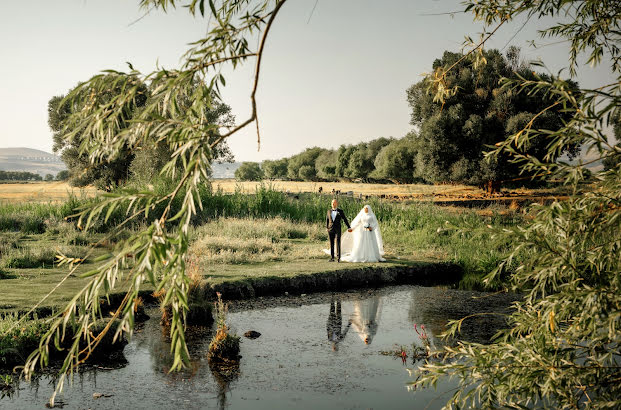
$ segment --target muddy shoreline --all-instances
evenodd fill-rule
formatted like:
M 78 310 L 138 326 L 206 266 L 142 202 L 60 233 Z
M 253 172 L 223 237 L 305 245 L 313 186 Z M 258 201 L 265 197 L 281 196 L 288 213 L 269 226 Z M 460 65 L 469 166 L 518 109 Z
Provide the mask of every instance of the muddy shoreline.
M 217 292 L 221 293 L 223 300 L 238 300 L 251 299 L 263 296 L 275 296 L 287 294 L 297 295 L 331 291 L 342 291 L 347 290 L 409 284 L 422 286 L 453 285 L 459 282 L 463 274 L 463 270 L 459 265 L 445 262 L 434 263 L 422 262 L 415 265 L 393 266 L 371 266 L 301 275 L 288 278 L 266 276 L 261 278 L 230 282 L 225 282 L 213 285 L 206 283 L 202 290 L 205 299 L 215 299 Z

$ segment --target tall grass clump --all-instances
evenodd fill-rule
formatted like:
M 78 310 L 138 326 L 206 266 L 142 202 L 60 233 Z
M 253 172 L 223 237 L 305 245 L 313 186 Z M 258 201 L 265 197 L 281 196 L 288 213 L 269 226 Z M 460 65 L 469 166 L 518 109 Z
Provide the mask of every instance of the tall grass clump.
M 37 268 L 52 268 L 54 265 L 59 254 L 63 254 L 67 256 L 77 258 L 81 256 L 80 250 L 72 246 L 60 246 L 60 247 L 41 245 L 20 245 L 9 250 L 0 256 L 0 268 L 22 269 Z
M 207 223 L 195 229 L 192 235 L 193 239 L 190 252 L 201 264 L 234 264 L 253 263 L 291 259 L 308 259 L 309 255 L 307 246 L 311 243 L 327 240 L 327 235 L 324 227 L 320 224 L 312 224 L 292 221 L 278 217 L 273 218 L 221 218 Z M 293 241 L 297 241 L 294 246 Z
M 240 337 L 234 334 L 232 334 L 226 322 L 226 318 L 228 310 L 228 306 L 222 301 L 220 293 L 217 293 L 217 301 L 214 303 L 216 315 L 216 332 L 210 343 L 208 353 L 208 359 L 212 362 L 224 362 L 237 361 L 239 360 L 240 342 Z
M 16 313 L 8 313 L 0 316 L 0 367 L 8 368 L 19 364 L 23 364 L 30 353 L 38 346 L 40 338 L 46 333 L 49 328 L 49 322 L 36 318 L 25 320 L 18 324 L 19 318 Z
M 67 200 L 61 203 L 32 203 L 10 204 L 0 204 L 0 231 L 19 232 L 26 234 L 39 234 L 46 232 L 46 219 L 55 218 L 58 220 L 62 220 L 74 214 L 76 209 L 84 205 L 86 199 L 79 199 L 74 196 L 70 196 Z

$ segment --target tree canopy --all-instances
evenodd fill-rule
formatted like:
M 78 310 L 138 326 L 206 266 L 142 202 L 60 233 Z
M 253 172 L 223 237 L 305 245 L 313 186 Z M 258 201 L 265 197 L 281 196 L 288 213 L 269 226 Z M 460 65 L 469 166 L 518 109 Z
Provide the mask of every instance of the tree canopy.
M 130 177 L 134 177 L 141 184 L 147 183 L 159 174 L 164 165 L 170 160 L 171 152 L 167 145 L 155 139 L 142 145 L 139 149 L 131 149 L 128 143 L 119 150 L 114 157 L 103 159 L 96 163 L 87 153 L 82 152 L 84 140 L 80 131 L 75 131 L 70 139 L 65 137 L 68 118 L 76 111 L 85 108 L 79 104 L 71 103 L 63 96 L 55 96 L 48 102 L 48 123 L 53 132 L 53 149 L 55 153 L 60 152 L 61 158 L 68 168 L 70 183 L 75 186 L 95 185 L 99 189 L 110 190 L 125 183 Z M 134 98 L 122 111 L 119 120 L 119 132 L 129 125 L 133 117 L 139 113 L 151 99 L 152 90 L 147 83 L 138 83 Z M 220 102 L 215 102 L 211 107 L 205 107 L 203 114 L 206 121 L 231 126 L 235 123 L 229 105 Z M 125 90 L 124 85 L 112 74 L 101 77 L 101 81 L 111 84 L 99 98 L 101 104 L 121 97 Z M 214 147 L 211 160 L 222 162 L 233 162 L 233 155 L 225 141 L 224 142 Z M 183 110 L 191 107 L 191 90 L 178 96 L 177 109 Z M 211 130 L 208 137 L 212 142 L 219 138 L 218 130 Z M 81 84 L 68 92 L 68 95 L 79 89 Z M 193 88 L 198 86 L 194 80 Z
M 236 180 L 243 181 L 259 181 L 263 179 L 264 173 L 260 166 L 260 164 L 255 162 L 243 162 L 240 167 L 236 169 L 234 175 Z
M 621 150 L 605 129 L 615 127 L 621 105 L 621 52 L 617 45 L 621 38 L 621 6 L 618 1 L 595 0 L 560 2 L 545 0 L 535 2 L 483 0 L 469 0 L 464 9 L 486 24 L 486 32 L 479 43 L 467 42 L 471 50 L 454 63 L 440 66 L 427 78 L 430 92 L 437 103 L 448 102 L 459 90 L 455 88 L 453 69 L 468 59 L 475 64 L 490 64 L 482 47 L 498 28 L 509 21 L 533 18 L 551 25 L 537 28 L 543 37 L 555 37 L 569 44 L 568 72 L 575 74 L 579 55 L 595 66 L 607 61 L 613 79 L 593 89 L 577 89 L 574 82 L 555 76 L 507 76 L 502 79 L 500 92 L 545 101 L 538 111 L 507 121 L 507 136 L 489 149 L 485 156 L 493 162 L 507 157 L 524 172 L 537 178 L 562 180 L 572 191 L 569 199 L 531 207 L 532 222 L 519 227 L 495 232 L 495 236 L 515 245 L 515 249 L 485 280 L 492 281 L 506 274 L 507 268 L 520 261 L 510 277 L 510 289 L 525 294 L 508 317 L 508 328 L 500 333 L 490 345 L 457 342 L 446 348 L 443 362 L 429 360 L 421 366 L 413 385 L 431 385 L 446 375 L 456 377 L 459 384 L 447 407 L 522 408 L 539 407 L 562 408 L 618 408 L 621 404 L 621 262 Z M 578 146 L 595 158 L 587 160 L 558 161 L 559 155 Z M 555 118 L 546 119 L 546 113 L 563 106 L 563 122 L 559 128 Z M 612 165 L 606 169 L 591 173 L 587 166 L 601 161 Z M 448 335 L 455 335 L 467 317 L 451 323 Z M 528 154 L 532 146 L 540 149 L 538 155 Z M 535 126 L 534 118 L 543 122 Z
M 463 59 L 463 53 L 444 52 L 443 56 L 432 64 L 433 70 L 444 67 L 452 66 L 446 80 L 456 91 L 442 101 L 437 101 L 432 94 L 426 92 L 430 81 L 427 77 L 407 90 L 408 102 L 412 109 L 410 123 L 420 130 L 415 139 L 417 155 L 415 175 L 423 180 L 431 183 L 452 182 L 476 185 L 497 186 L 499 181 L 509 181 L 520 176 L 523 170 L 506 155 L 498 155 L 492 163 L 484 158 L 484 152 L 497 143 L 516 133 L 528 124 L 536 129 L 559 130 L 570 117 L 559 105 L 550 107 L 553 102 L 553 96 L 530 95 L 501 87 L 500 81 L 504 78 L 522 78 L 528 81 L 550 81 L 550 75 L 535 72 L 525 63 L 520 60 L 519 49 L 512 47 L 504 57 L 498 50 L 483 50 L 481 57 L 487 63 L 478 65 L 474 59 Z M 523 154 L 542 159 L 546 152 L 547 139 L 540 137 L 530 139 L 529 144 L 519 147 Z M 579 152 L 579 146 L 566 146 L 563 152 L 556 152 L 557 157 L 566 152 L 573 156 Z M 576 92 L 578 84 L 568 79 L 567 86 Z

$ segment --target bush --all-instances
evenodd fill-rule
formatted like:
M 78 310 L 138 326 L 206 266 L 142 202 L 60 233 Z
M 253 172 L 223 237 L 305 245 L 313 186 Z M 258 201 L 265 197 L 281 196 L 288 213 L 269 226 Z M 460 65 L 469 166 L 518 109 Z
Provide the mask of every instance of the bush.
M 262 180 L 264 175 L 263 171 L 258 163 L 254 162 L 243 162 L 239 168 L 235 171 L 234 175 L 237 180 L 244 181 L 258 181 Z
M 217 331 L 209 345 L 208 358 L 210 361 L 221 362 L 219 361 L 239 361 L 240 341 L 240 337 L 229 332 L 229 329 L 226 323 L 226 318 L 228 307 L 222 301 L 220 293 L 216 294 L 218 299 L 215 303 Z

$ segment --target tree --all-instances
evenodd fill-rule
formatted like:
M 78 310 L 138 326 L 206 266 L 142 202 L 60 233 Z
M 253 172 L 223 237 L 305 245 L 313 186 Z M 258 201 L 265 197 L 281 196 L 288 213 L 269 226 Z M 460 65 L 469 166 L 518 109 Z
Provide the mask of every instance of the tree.
M 264 172 L 265 177 L 269 179 L 287 179 L 288 161 L 287 157 L 281 159 L 272 161 L 268 160 L 263 161 L 261 166 Z
M 293 156 L 288 160 L 288 164 L 287 175 L 289 179 L 296 180 L 316 180 L 317 176 L 315 168 L 315 162 L 318 156 L 323 152 L 323 148 L 314 147 L 307 149 L 301 153 Z M 301 174 L 300 170 L 304 167 L 304 170 Z
M 338 150 L 338 155 L 335 173 L 339 177 L 350 179 L 350 180 L 357 179 L 367 180 L 375 168 L 374 163 L 376 157 L 381 149 L 385 146 L 390 143 L 391 139 L 383 138 L 379 138 L 368 142 L 363 142 L 356 145 L 341 145 Z
M 593 89 L 575 89 L 575 83 L 557 76 L 509 77 L 502 78 L 500 92 L 520 96 L 526 100 L 539 98 L 547 103 L 536 112 L 520 110 L 529 113 L 511 124 L 510 133 L 485 154 L 491 161 L 508 158 L 525 173 L 543 179 L 562 180 L 572 191 L 568 200 L 555 202 L 548 206 L 534 205 L 531 210 L 533 221 L 521 227 L 495 232 L 504 240 L 515 245 L 515 249 L 485 280 L 491 281 L 507 274 L 508 267 L 515 265 L 510 276 L 511 289 L 525 294 L 507 319 L 509 328 L 499 334 L 490 345 L 460 342 L 445 349 L 445 361 L 428 361 L 422 367 L 414 384 L 429 385 L 447 375 L 457 377 L 458 385 L 449 407 L 519 408 L 532 407 L 576 408 L 617 408 L 621 406 L 621 269 L 621 168 L 616 167 L 591 173 L 586 166 L 599 161 L 616 162 L 621 156 L 621 150 L 606 138 L 605 128 L 614 125 L 621 106 L 621 50 L 617 47 L 621 17 L 621 7 L 618 2 L 606 1 L 560 2 L 545 0 L 536 2 L 481 0 L 466 1 L 466 9 L 486 24 L 486 36 L 460 59 L 486 64 L 481 48 L 496 30 L 508 21 L 519 20 L 549 21 L 556 18 L 559 22 L 548 27 L 538 27 L 542 36 L 559 38 L 569 44 L 569 73 L 574 76 L 579 59 L 585 54 L 587 62 L 596 65 L 608 61 L 615 81 Z M 454 96 L 453 68 L 457 66 L 438 66 L 433 76 L 428 79 L 435 100 L 441 104 Z M 573 163 L 557 160 L 559 153 L 577 146 L 596 155 L 595 159 Z M 532 120 L 536 117 L 544 123 L 546 113 L 559 106 L 563 107 L 565 117 L 562 126 L 546 129 L 554 120 L 538 128 Z M 452 323 L 448 335 L 454 335 L 467 317 Z M 542 156 L 528 155 L 530 147 L 538 147 Z
M 234 174 L 235 178 L 240 181 L 258 181 L 262 180 L 264 175 L 259 163 L 253 162 L 243 162 L 236 170 Z
M 373 179 L 389 180 L 395 183 L 410 183 L 414 182 L 416 149 L 415 148 L 415 135 L 411 133 L 404 138 L 399 140 L 394 140 L 380 150 L 374 161 L 375 170 L 370 174 Z
M 512 135 L 529 123 L 537 129 L 559 130 L 569 117 L 559 105 L 547 108 L 552 102 L 553 96 L 547 95 L 532 96 L 525 93 L 516 93 L 499 85 L 501 78 L 521 78 L 532 80 L 539 78 L 544 81 L 552 79 L 548 75 L 534 73 L 520 58 L 518 48 L 512 46 L 504 57 L 498 50 L 482 51 L 481 57 L 487 64 L 477 64 L 475 60 L 462 58 L 462 53 L 445 52 L 442 58 L 433 63 L 434 71 L 446 66 L 453 66 L 446 79 L 455 91 L 442 102 L 434 100 L 434 96 L 423 91 L 429 86 L 430 79 L 425 79 L 408 89 L 408 101 L 412 109 L 411 123 L 420 128 L 417 145 L 416 175 L 428 182 L 453 182 L 484 185 L 492 191 L 502 182 L 521 177 L 522 170 L 506 156 L 499 156 L 492 168 L 484 159 L 483 153 L 486 147 L 505 140 L 508 135 Z M 527 146 L 520 147 L 522 152 L 540 159 L 547 153 L 545 138 L 532 138 Z M 578 146 L 568 146 L 563 149 L 572 157 L 579 152 Z M 577 83 L 568 80 L 568 87 L 576 91 Z M 559 152 L 555 154 L 559 156 L 564 152 Z
M 315 164 L 316 173 L 317 177 L 323 180 L 332 181 L 336 180 L 337 176 L 336 172 L 338 157 L 338 152 L 334 150 L 323 150 L 316 159 Z
M 101 189 L 109 191 L 115 187 L 123 185 L 132 175 L 142 184 L 149 182 L 158 174 L 171 157 L 170 148 L 160 141 L 144 141 L 139 150 L 134 150 L 127 144 L 114 156 L 103 160 L 98 164 L 94 164 L 91 158 L 80 150 L 84 141 L 80 130 L 74 131 L 71 139 L 66 138 L 67 122 L 73 112 L 81 106 L 72 106 L 64 96 L 52 97 L 48 104 L 48 123 L 53 132 L 54 145 L 53 150 L 61 153 L 61 158 L 68 168 L 70 175 L 69 182 L 75 186 L 84 186 L 92 184 Z M 133 98 L 121 112 L 119 130 L 126 128 L 132 119 L 148 104 L 153 85 L 136 80 Z M 224 127 L 230 127 L 235 125 L 230 106 L 217 100 L 210 106 L 203 109 L 204 121 Z M 101 104 L 119 97 L 125 89 L 113 73 L 99 78 L 104 83 L 110 84 L 98 98 Z M 191 109 L 191 101 L 193 90 L 199 86 L 197 80 L 191 79 L 189 89 L 177 96 L 175 110 L 181 111 Z M 221 162 L 233 162 L 233 156 L 227 144 L 223 143 L 213 147 L 211 160 Z M 220 138 L 219 129 L 210 129 L 205 131 L 211 143 Z M 68 93 L 70 94 L 82 87 L 80 83 Z M 171 111 L 167 111 L 162 114 L 171 117 Z
M 54 140 L 53 151 L 59 154 L 69 171 L 69 183 L 74 186 L 84 186 L 92 184 L 98 188 L 108 191 L 115 187 L 123 184 L 129 178 L 129 167 L 134 157 L 133 153 L 127 144 L 112 156 L 105 158 L 98 164 L 93 163 L 92 159 L 80 149 L 84 141 L 80 130 L 75 130 L 71 138 L 66 138 L 67 119 L 74 113 L 84 108 L 86 101 L 80 104 L 72 104 L 63 96 L 54 96 L 48 103 L 48 124 L 52 131 Z M 148 91 L 145 83 L 139 82 L 130 102 L 119 115 L 119 128 L 123 129 L 128 125 L 135 112 L 145 105 L 148 97 Z M 118 78 L 113 75 L 102 75 L 99 80 L 108 85 L 103 92 L 98 95 L 98 103 L 104 103 L 112 101 L 124 92 L 124 87 L 118 82 Z M 71 94 L 81 89 L 81 83 L 67 93 Z
M 56 178 L 57 181 L 65 181 L 69 179 L 69 171 L 67 170 L 62 170 L 57 173 Z
M 43 179 L 39 174 L 25 171 L 0 171 L 0 180 L 23 181 L 39 181 Z
M 54 179 L 54 175 L 50 174 L 46 174 L 44 178 L 45 181 L 53 181 Z

